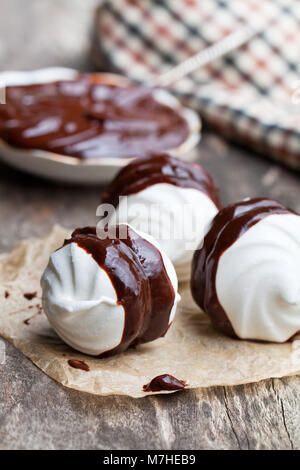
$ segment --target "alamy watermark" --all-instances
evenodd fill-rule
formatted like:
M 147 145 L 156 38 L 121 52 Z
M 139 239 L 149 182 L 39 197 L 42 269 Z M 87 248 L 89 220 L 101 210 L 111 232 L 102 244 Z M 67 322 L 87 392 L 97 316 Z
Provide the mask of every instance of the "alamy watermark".
M 157 240 L 171 243 L 175 242 L 180 249 L 189 250 L 195 250 L 195 245 L 198 241 L 203 239 L 205 223 L 204 216 L 199 209 L 195 215 L 195 207 L 191 204 L 175 205 L 173 208 L 163 203 L 159 204 L 141 203 L 132 203 L 128 204 L 128 200 L 126 196 L 120 196 L 117 208 L 110 204 L 101 204 L 97 207 L 96 214 L 100 219 L 96 227 L 97 236 L 101 239 L 126 239 L 128 234 L 126 225 L 121 224 L 128 223 L 133 229 L 150 235 Z

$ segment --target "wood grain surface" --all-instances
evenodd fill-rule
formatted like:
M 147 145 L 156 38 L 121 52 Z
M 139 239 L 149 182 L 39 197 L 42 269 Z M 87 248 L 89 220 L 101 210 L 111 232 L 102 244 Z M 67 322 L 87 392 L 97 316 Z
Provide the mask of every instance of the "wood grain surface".
M 149 397 L 137 400 L 116 397 L 100 398 L 63 388 L 45 375 L 12 346 L 6 343 L 6 360 L 0 366 L 0 449 L 300 449 L 300 377 L 270 380 L 235 388 L 222 387 L 193 391 L 185 391 L 167 396 Z M 92 70 L 88 54 L 93 11 L 98 2 L 91 0 L 0 0 L 0 69 L 28 69 L 51 65 L 63 65 Z M 19 239 L 44 235 L 56 221 L 69 228 L 96 222 L 95 211 L 100 199 L 101 188 L 57 185 L 30 176 L 0 164 L 0 251 L 8 251 Z M 299 176 L 253 154 L 230 145 L 214 134 L 206 133 L 197 150 L 197 158 L 214 176 L 220 187 L 224 204 L 249 196 L 268 196 L 276 198 L 300 212 L 300 191 Z

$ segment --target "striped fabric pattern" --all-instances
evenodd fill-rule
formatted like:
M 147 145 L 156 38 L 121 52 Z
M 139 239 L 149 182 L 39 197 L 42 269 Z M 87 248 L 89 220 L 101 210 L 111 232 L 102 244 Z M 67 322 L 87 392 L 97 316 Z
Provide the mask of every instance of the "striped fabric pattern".
M 253 24 L 260 29 L 259 33 L 243 46 L 197 71 L 174 86 L 173 90 L 188 105 L 198 110 L 206 123 L 224 135 L 295 169 L 300 169 L 300 2 L 295 0 L 105 0 L 97 14 L 97 39 L 102 55 L 112 69 L 137 80 L 146 80 L 169 69 L 195 53 L 216 42 L 246 24 Z

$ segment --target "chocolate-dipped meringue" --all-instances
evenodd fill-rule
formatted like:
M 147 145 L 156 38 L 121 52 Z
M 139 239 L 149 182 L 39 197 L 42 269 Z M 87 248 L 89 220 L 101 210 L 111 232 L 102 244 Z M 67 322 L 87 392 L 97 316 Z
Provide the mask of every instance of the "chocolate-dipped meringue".
M 195 301 L 210 317 L 214 325 L 228 335 L 239 338 L 275 342 L 285 342 L 297 333 L 300 329 L 300 216 L 276 201 L 262 198 L 246 200 L 225 208 L 218 213 L 204 239 L 203 247 L 195 252 L 192 267 L 191 289 Z
M 84 353 L 97 356 L 108 356 L 124 351 L 130 346 L 151 341 L 165 335 L 174 317 L 177 303 L 180 298 L 177 292 L 177 277 L 173 266 L 169 259 L 158 247 L 157 242 L 147 235 L 139 234 L 126 225 L 116 227 L 115 238 L 109 237 L 102 239 L 97 237 L 95 226 L 75 230 L 71 238 L 65 241 L 64 245 L 50 256 L 49 263 L 41 279 L 43 306 L 50 323 L 58 334 L 68 345 Z
M 173 263 L 180 280 L 189 279 L 193 253 L 203 238 L 207 226 L 220 208 L 220 202 L 217 189 L 210 175 L 200 166 L 194 163 L 183 162 L 167 154 L 159 154 L 145 158 L 137 159 L 122 169 L 104 193 L 102 201 L 113 205 L 116 209 L 109 220 L 111 224 L 126 222 L 138 229 L 151 234 L 158 241 Z

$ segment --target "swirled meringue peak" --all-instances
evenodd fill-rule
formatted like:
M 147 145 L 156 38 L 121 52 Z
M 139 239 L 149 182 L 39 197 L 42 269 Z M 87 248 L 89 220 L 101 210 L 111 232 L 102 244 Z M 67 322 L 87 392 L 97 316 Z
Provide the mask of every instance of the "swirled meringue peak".
M 130 346 L 151 341 L 165 335 L 175 315 L 176 305 L 180 298 L 177 292 L 177 278 L 173 265 L 167 257 L 159 248 L 156 241 L 135 231 L 127 225 L 115 227 L 114 236 L 98 237 L 94 226 L 75 230 L 71 238 L 65 241 L 64 246 L 52 254 L 47 267 L 41 279 L 43 306 L 49 321 L 59 336 L 69 345 L 80 352 L 97 356 L 108 356 L 124 351 Z
M 300 215 L 271 199 L 250 199 L 225 208 L 215 217 L 204 241 L 203 247 L 195 252 L 193 260 L 191 286 L 194 300 L 210 317 L 214 325 L 230 336 L 246 339 L 274 342 L 285 342 L 299 332 L 300 328 Z
M 127 222 L 136 229 L 149 234 L 155 238 L 174 264 L 179 280 L 186 280 L 190 278 L 191 262 L 194 251 L 202 240 L 207 227 L 220 208 L 220 203 L 217 189 L 210 175 L 200 166 L 194 163 L 183 162 L 167 154 L 160 154 L 135 160 L 120 171 L 103 195 L 103 202 L 114 206 L 116 210 L 112 214 L 108 223 L 114 224 Z

